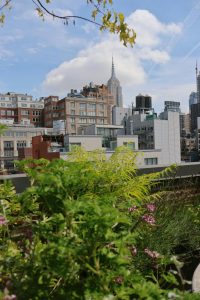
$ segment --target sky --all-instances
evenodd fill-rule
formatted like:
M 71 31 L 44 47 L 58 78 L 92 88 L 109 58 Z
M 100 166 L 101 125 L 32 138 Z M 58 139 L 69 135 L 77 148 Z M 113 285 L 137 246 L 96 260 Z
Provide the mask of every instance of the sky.
M 111 74 L 112 55 L 114 59 L 116 76 L 120 80 L 123 92 L 124 105 L 128 106 L 135 102 L 135 98 L 139 93 L 151 95 L 154 108 L 158 112 L 163 110 L 165 101 L 180 101 L 182 112 L 188 112 L 188 101 L 190 93 L 196 90 L 195 65 L 198 60 L 200 70 L 200 0 L 170 0 L 166 1 L 160 0 L 114 0 L 113 10 L 123 12 L 130 27 L 134 28 L 137 34 L 136 43 L 132 48 L 123 46 L 118 37 L 107 32 L 102 32 L 93 24 L 78 20 L 77 19 L 75 25 L 70 21 L 67 27 L 61 22 L 46 16 L 44 21 L 38 17 L 32 0 L 13 0 L 12 9 L 6 12 L 6 22 L 0 29 L 0 93 L 15 92 L 31 94 L 35 98 L 44 97 L 50 95 L 66 96 L 71 89 L 80 89 L 92 81 L 96 84 L 106 84 Z M 71 14 L 89 17 L 92 9 L 86 0 L 52 0 L 49 9 L 61 15 Z

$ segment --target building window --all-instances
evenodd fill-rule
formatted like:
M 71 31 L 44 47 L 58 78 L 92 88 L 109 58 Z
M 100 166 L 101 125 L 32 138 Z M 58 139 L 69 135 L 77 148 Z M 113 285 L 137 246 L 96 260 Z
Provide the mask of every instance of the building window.
M 91 111 L 86 114 L 89 116 L 95 116 L 96 115 L 95 111 Z
M 86 103 L 80 103 L 79 105 L 79 109 L 82 110 L 86 110 Z
M 104 119 L 100 119 L 99 122 L 99 124 L 104 124 Z
M 8 110 L 7 111 L 7 116 L 14 116 L 14 111 Z
M 71 115 L 75 115 L 75 110 L 71 110 L 70 114 L 71 112 Z
M 71 108 L 75 108 L 75 103 L 74 102 L 70 102 L 70 106 Z
M 87 123 L 87 118 L 80 118 L 80 123 L 83 123 L 81 124 L 85 123 L 84 124 Z
M 123 145 L 132 150 L 135 150 L 135 142 L 123 142 Z
M 4 152 L 4 156 L 7 157 L 13 157 L 14 155 L 14 151 L 12 150 L 5 150 Z
M 22 107 L 27 107 L 27 104 L 22 103 L 21 106 Z
M 96 122 L 97 121 L 93 118 L 90 118 L 89 121 L 90 124 L 95 124 Z
M 35 116 L 41 115 L 41 111 L 33 111 L 33 115 L 37 115 Z
M 21 148 L 25 148 L 26 146 L 26 141 L 17 141 L 17 149 Z
M 6 136 L 10 136 L 14 137 L 14 132 L 10 131 L 5 131 L 3 135 Z
M 158 159 L 156 158 L 145 158 L 144 161 L 145 165 L 157 165 L 158 163 Z
M 19 137 L 25 136 L 26 138 L 27 134 L 27 133 L 22 131 L 18 131 L 17 133 L 16 131 L 16 136 Z
M 4 150 L 5 148 L 8 149 L 13 149 L 14 147 L 14 142 L 12 141 L 4 141 Z
M 21 110 L 21 115 L 29 115 L 29 111 L 27 110 Z
M 5 115 L 5 110 L 1 110 L 0 113 L 1 111 L 1 115 Z
M 99 104 L 99 108 L 102 110 L 104 110 L 104 104 Z
M 62 104 L 58 104 L 58 109 L 64 109 L 65 107 L 65 103 L 60 103 Z
M 5 107 L 5 103 L 1 103 L 1 106 L 4 107 Z
M 75 118 L 71 117 L 73 118 L 70 118 L 70 123 L 74 124 L 75 122 Z
M 96 104 L 94 103 L 89 103 L 88 106 L 89 109 L 95 110 L 96 108 Z
M 80 111 L 80 116 L 86 116 L 86 111 Z

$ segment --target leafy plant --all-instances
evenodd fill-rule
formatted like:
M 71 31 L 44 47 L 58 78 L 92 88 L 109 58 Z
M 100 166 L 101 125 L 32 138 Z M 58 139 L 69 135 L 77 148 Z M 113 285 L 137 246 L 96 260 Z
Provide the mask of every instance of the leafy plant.
M 167 289 L 162 288 L 160 281 L 179 287 L 177 280 L 172 273 L 167 272 L 166 267 L 170 261 L 169 257 L 157 252 L 145 239 L 147 233 L 151 234 L 156 229 L 155 205 L 160 197 L 159 193 L 151 194 L 152 179 L 158 176 L 158 174 L 151 175 L 137 176 L 135 164 L 135 154 L 127 148 L 119 148 L 108 161 L 103 153 L 98 151 L 89 153 L 80 148 L 75 148 L 67 161 L 61 160 L 55 160 L 51 162 L 44 160 L 29 160 L 20 164 L 30 177 L 32 186 L 19 196 L 15 194 L 9 183 L 1 185 L 0 237 L 1 241 L 0 256 L 0 265 L 2 298 L 15 297 L 19 299 L 119 299 L 177 299 L 171 297 Z M 173 297 L 181 295 L 177 290 L 173 290 Z M 140 266 L 146 266 L 145 270 Z

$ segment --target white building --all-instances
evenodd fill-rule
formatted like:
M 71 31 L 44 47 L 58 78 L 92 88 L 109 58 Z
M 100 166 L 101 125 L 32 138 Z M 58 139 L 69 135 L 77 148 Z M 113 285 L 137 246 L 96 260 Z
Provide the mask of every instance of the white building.
M 99 135 L 81 135 L 77 136 L 73 135 L 66 135 L 65 138 L 65 146 L 69 152 L 71 150 L 73 146 L 79 146 L 83 147 L 86 151 L 93 151 L 98 149 L 105 150 L 107 154 L 111 153 L 118 147 L 122 146 L 126 146 L 132 149 L 137 151 L 138 149 L 138 137 L 136 136 L 124 136 L 126 135 L 120 136 L 116 136 L 107 146 L 109 147 L 106 147 L 104 143 L 105 136 Z
M 179 113 L 177 112 L 167 111 L 160 114 L 159 118 L 154 114 L 135 114 L 128 118 L 127 123 L 127 133 L 130 134 L 138 135 L 139 150 L 147 150 L 151 149 L 156 151 L 159 150 L 160 152 L 158 157 L 157 155 L 157 164 L 162 165 L 169 165 L 175 163 L 181 163 L 180 136 L 180 126 Z

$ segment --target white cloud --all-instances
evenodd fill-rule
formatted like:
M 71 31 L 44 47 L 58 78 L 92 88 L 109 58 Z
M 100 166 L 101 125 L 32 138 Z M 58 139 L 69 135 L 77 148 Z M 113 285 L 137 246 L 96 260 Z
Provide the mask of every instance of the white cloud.
M 14 56 L 14 53 L 13 52 L 0 47 L 0 60 L 2 60 L 9 59 L 9 58 Z
M 1 60 L 5 60 L 10 58 L 14 56 L 14 52 L 13 51 L 9 49 L 11 44 L 23 38 L 22 34 L 18 31 L 14 31 L 13 34 L 7 35 L 2 35 L 0 38 L 0 58 Z
M 92 81 L 96 83 L 105 83 L 109 78 L 111 70 L 111 58 L 113 53 L 116 67 L 116 73 L 124 89 L 139 85 L 144 84 L 147 78 L 145 70 L 143 66 L 143 61 L 149 61 L 160 64 L 164 64 L 170 60 L 170 55 L 166 50 L 162 50 L 162 40 L 163 36 L 169 36 L 179 34 L 181 31 L 181 25 L 172 23 L 168 24 L 161 23 L 153 14 L 145 10 L 137 10 L 128 17 L 128 21 L 138 33 L 137 42 L 133 48 L 126 48 L 118 41 L 118 37 L 103 33 L 101 36 L 100 41 L 88 44 L 85 49 L 80 51 L 75 58 L 64 62 L 48 73 L 42 85 L 42 89 L 45 94 L 55 94 L 64 97 L 71 88 L 79 89 L 84 85 Z
M 146 48 L 146 47 L 142 49 L 141 49 L 139 53 L 138 54 L 139 58 L 143 59 L 144 60 L 150 60 L 156 63 L 160 63 L 163 64 L 169 61 L 170 59 L 170 58 L 169 54 L 165 51 L 158 50 L 156 49 L 152 50 L 151 48 Z
M 140 46 L 145 46 L 154 47 L 159 45 L 161 41 L 162 36 L 169 36 L 179 34 L 181 33 L 182 28 L 181 24 L 169 23 L 170 24 L 161 23 L 152 13 L 147 10 L 136 10 L 135 12 L 130 15 L 127 19 L 128 24 L 134 28 L 137 34 L 137 38 L 136 43 Z

